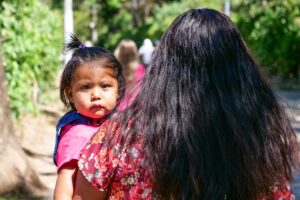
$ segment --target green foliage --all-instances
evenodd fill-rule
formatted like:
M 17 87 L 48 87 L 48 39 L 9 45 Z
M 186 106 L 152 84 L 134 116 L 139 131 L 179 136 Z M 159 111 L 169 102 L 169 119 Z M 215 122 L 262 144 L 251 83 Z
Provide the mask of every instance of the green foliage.
M 97 3 L 97 22 L 96 27 L 98 34 L 98 40 L 96 45 L 99 45 L 109 49 L 113 49 L 121 38 L 126 35 L 126 30 L 124 30 L 131 22 L 131 17 L 127 9 L 123 9 L 124 0 L 112 0 L 108 1 L 104 0 L 89 0 L 85 1 L 79 6 L 75 2 L 74 6 L 74 13 L 75 33 L 83 42 L 88 40 L 92 41 L 92 35 L 90 25 L 92 21 L 92 6 Z
M 299 55 L 300 49 L 300 0 L 289 0 L 285 1 L 279 0 L 275 0 L 271 1 L 251 1 L 251 3 L 239 3 L 237 7 L 237 24 L 247 43 L 255 53 L 264 67 L 265 67 L 270 74 L 278 74 L 286 78 L 293 78 L 298 77 L 298 73 L 300 65 L 300 59 Z
M 150 38 L 159 39 L 167 28 L 176 17 L 185 11 L 189 9 L 200 7 L 207 7 L 216 9 L 220 10 L 222 5 L 222 1 L 218 0 L 203 1 L 195 0 L 185 0 L 187 1 L 174 2 L 166 4 L 164 4 L 161 6 L 157 5 L 154 9 L 153 16 L 152 16 L 147 19 L 147 23 L 149 27 L 147 34 Z
M 155 6 L 154 11 L 154 15 L 147 19 L 147 23 L 149 26 L 148 33 L 151 37 L 149 38 L 155 38 L 159 39 L 167 28 L 176 17 L 177 16 L 181 13 L 187 10 L 188 10 L 189 6 L 188 2 L 183 2 L 185 3 L 179 2 L 174 2 L 169 4 L 165 4 L 162 6 Z
M 115 48 L 119 41 L 125 38 L 133 39 L 139 45 L 141 45 L 144 38 L 149 38 L 153 40 L 159 39 L 170 23 L 180 14 L 184 11 L 190 8 L 203 7 L 210 7 L 218 9 L 222 8 L 223 4 L 223 0 L 201 0 L 203 1 L 195 0 L 167 0 L 163 1 L 159 0 L 147 1 L 147 8 L 143 7 L 139 8 L 139 14 L 132 10 L 132 0 L 89 0 L 82 3 L 78 10 L 75 10 L 75 32 L 83 41 L 87 40 L 91 40 L 91 32 L 88 24 L 92 21 L 91 12 L 93 3 L 97 3 L 99 6 L 97 23 L 98 41 L 96 45 L 100 45 L 112 50 Z M 144 15 L 150 7 L 150 13 L 148 17 Z M 134 21 L 138 19 L 138 22 Z
M 91 22 L 91 16 L 90 9 L 91 11 L 91 6 L 86 3 L 83 3 L 80 8 L 80 10 L 75 10 L 73 11 L 74 19 L 74 25 L 75 23 L 74 30 L 75 34 L 79 36 L 79 37 L 83 42 L 89 40 L 91 40 L 90 25 L 89 23 Z
M 141 31 L 143 27 L 134 27 L 132 24 L 132 15 L 125 9 L 120 9 L 119 12 L 114 14 L 112 13 L 110 14 L 114 17 L 106 20 L 105 17 L 101 18 L 100 20 L 101 28 L 97 30 L 99 30 L 99 37 L 98 44 L 105 46 L 106 48 L 113 49 L 121 39 L 125 38 L 129 38 L 137 40 L 140 40 L 139 31 Z M 104 22 L 108 21 L 108 23 Z
M 115 0 L 113 1 L 99 0 L 97 1 L 100 6 L 98 17 L 98 41 L 97 45 L 100 45 L 112 50 L 116 47 L 120 40 L 125 38 L 129 38 L 135 40 L 139 45 L 142 41 L 145 36 L 145 28 L 144 24 L 135 25 L 133 15 L 131 9 L 130 0 Z
M 37 0 L 12 0 L 8 2 L 3 0 L 0 6 L 0 36 L 2 39 L 2 47 L 3 61 L 8 83 L 8 94 L 10 98 L 11 108 L 14 115 L 19 116 L 22 112 L 31 111 L 36 111 L 35 104 L 37 100 L 36 95 L 37 91 L 41 95 L 51 87 L 54 79 L 57 74 L 60 64 L 59 56 L 62 48 L 62 19 L 60 14 L 51 10 L 46 6 L 42 4 Z

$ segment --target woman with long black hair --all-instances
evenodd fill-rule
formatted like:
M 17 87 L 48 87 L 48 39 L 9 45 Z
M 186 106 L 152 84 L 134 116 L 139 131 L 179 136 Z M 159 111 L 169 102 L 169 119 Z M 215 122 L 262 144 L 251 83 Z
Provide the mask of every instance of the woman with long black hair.
M 74 199 L 186 199 L 217 200 L 222 199 L 235 200 L 290 199 L 294 198 L 286 183 L 292 182 L 292 173 L 297 157 L 297 147 L 296 136 L 280 101 L 264 77 L 237 29 L 227 16 L 215 10 L 202 8 L 190 10 L 177 17 L 165 33 L 149 67 L 145 75 L 140 93 L 130 107 L 114 116 L 103 125 L 83 152 L 79 164 Z

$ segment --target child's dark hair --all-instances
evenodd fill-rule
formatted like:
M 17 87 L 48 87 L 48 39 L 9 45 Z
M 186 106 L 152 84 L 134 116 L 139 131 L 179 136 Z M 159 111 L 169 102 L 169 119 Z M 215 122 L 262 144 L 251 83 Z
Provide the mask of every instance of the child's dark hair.
M 64 69 L 61 77 L 60 88 L 60 97 L 62 101 L 67 108 L 71 110 L 76 110 L 73 104 L 69 101 L 68 97 L 65 92 L 66 88 L 71 86 L 71 83 L 73 74 L 79 65 L 85 62 L 98 60 L 99 59 L 105 59 L 105 66 L 112 68 L 116 71 L 118 84 L 118 103 L 124 95 L 125 91 L 125 80 L 122 74 L 122 66 L 112 53 L 106 49 L 99 47 L 87 47 L 83 44 L 80 41 L 74 34 L 69 37 L 71 38 L 69 42 L 65 44 L 64 51 L 67 52 L 73 50 L 73 53 L 71 58 L 66 65 Z

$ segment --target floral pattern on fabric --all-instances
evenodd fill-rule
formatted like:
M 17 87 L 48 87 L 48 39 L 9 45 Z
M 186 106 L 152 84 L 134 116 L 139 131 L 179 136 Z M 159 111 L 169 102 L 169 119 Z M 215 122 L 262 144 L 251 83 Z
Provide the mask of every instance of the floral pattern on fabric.
M 148 200 L 153 199 L 158 199 L 156 195 L 152 192 L 153 184 L 145 169 L 142 168 L 144 156 L 142 150 L 142 142 L 137 142 L 131 146 L 121 148 L 121 145 L 117 143 L 112 144 L 112 148 L 108 148 L 107 144 L 105 140 L 106 132 L 109 126 L 110 120 L 107 120 L 100 128 L 98 132 L 94 136 L 91 141 L 82 151 L 81 159 L 79 160 L 78 165 L 80 170 L 89 182 L 98 190 L 108 192 L 109 200 L 140 200 L 144 199 Z M 272 197 L 261 198 L 261 200 L 273 199 L 276 200 L 296 200 L 289 186 L 287 185 L 285 180 L 281 180 L 281 182 L 275 184 Z M 115 123 L 113 124 L 112 131 L 117 137 L 120 131 L 120 130 Z
M 277 200 L 295 200 L 295 196 L 292 192 L 292 190 L 291 190 L 289 185 L 287 184 L 285 179 L 281 180 L 281 183 L 279 183 L 275 184 L 275 186 L 273 190 L 274 192 L 274 199 Z
M 130 199 L 135 200 L 140 200 L 144 199 L 148 200 L 153 199 L 152 190 L 153 184 L 146 172 L 142 167 L 143 159 L 143 155 L 141 151 L 142 147 L 142 143 L 137 142 L 131 146 L 121 148 L 121 144 L 112 144 L 112 148 L 108 148 L 105 139 L 106 131 L 109 125 L 109 120 L 102 125 L 97 133 L 92 139 L 90 144 L 87 145 L 85 149 L 83 149 L 81 158 L 78 163 L 79 168 L 90 183 L 99 190 L 108 192 L 109 200 L 126 200 Z M 112 129 L 117 135 L 120 131 L 115 124 Z

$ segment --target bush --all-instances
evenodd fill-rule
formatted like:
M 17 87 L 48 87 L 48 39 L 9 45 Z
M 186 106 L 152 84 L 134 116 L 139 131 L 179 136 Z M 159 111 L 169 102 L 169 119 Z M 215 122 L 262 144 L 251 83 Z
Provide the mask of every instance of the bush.
M 55 11 L 51 10 L 37 0 L 13 0 L 9 1 L 1 1 L 0 8 L 0 36 L 2 39 L 2 47 L 3 61 L 8 83 L 8 94 L 10 98 L 10 103 L 12 111 L 15 116 L 19 116 L 22 112 L 31 111 L 36 111 L 37 94 L 40 95 L 42 94 L 53 85 L 53 81 L 61 65 L 59 58 L 63 42 L 63 36 L 62 15 Z
M 279 75 L 285 78 L 299 78 L 300 56 L 299 57 L 300 47 L 300 0 L 287 0 L 289 1 L 276 0 L 268 1 L 244 1 L 238 5 L 235 9 L 237 12 L 237 24 L 247 43 L 255 53 L 262 64 L 271 75 Z
M 159 39 L 175 18 L 184 12 L 190 9 L 200 7 L 206 7 L 213 8 L 219 10 L 221 10 L 223 5 L 220 0 L 201 1 L 195 0 L 184 0 L 186 1 L 175 2 L 163 4 L 162 6 L 157 5 L 154 9 L 153 15 L 147 19 L 147 23 L 148 27 L 147 34 L 150 38 Z

